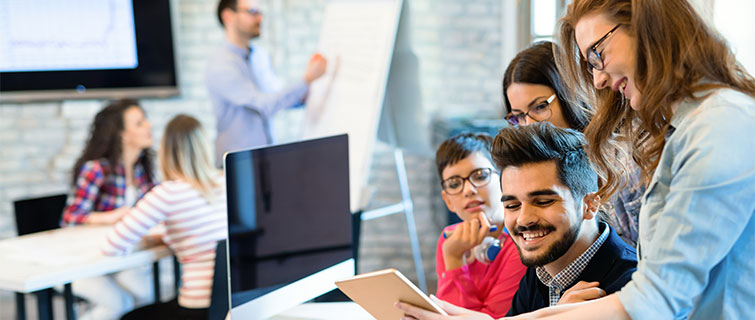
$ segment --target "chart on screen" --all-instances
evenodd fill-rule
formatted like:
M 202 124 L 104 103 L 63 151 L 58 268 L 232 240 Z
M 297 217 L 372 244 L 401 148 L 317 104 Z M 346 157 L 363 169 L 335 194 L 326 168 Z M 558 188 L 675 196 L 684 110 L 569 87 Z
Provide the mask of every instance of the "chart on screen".
M 132 0 L 84 0 L 70 1 L 48 0 L 0 0 L 0 72 L 23 72 L 61 70 L 132 69 L 138 67 L 138 60 Z

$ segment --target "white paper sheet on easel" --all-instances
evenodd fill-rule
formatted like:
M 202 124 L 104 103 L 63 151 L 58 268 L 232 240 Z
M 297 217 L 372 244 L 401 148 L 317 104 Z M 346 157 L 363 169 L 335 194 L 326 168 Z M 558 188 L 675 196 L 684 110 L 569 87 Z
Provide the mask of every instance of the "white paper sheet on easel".
M 401 0 L 369 0 L 355 1 L 330 1 L 326 7 L 320 37 L 319 51 L 328 59 L 328 68 L 324 76 L 313 83 L 307 101 L 307 113 L 304 130 L 304 138 L 313 138 L 344 133 L 349 134 L 350 180 L 351 204 L 352 211 L 360 209 L 362 194 L 361 190 L 366 185 L 373 145 L 377 137 L 377 128 L 383 103 L 401 6 Z

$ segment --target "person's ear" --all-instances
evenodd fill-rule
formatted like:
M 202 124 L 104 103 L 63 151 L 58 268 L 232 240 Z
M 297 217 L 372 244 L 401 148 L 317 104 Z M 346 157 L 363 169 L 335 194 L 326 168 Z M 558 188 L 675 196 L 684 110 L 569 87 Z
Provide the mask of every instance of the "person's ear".
M 442 198 L 444 201 L 449 211 L 456 213 L 456 211 L 452 204 L 450 197 L 444 190 L 442 191 L 441 192 Z
M 596 216 L 601 204 L 600 196 L 595 193 L 588 193 L 583 199 L 583 219 L 587 220 L 592 219 Z
M 224 26 L 228 26 L 234 18 L 235 14 L 235 11 L 230 8 L 224 8 L 221 13 L 221 18 L 223 22 Z

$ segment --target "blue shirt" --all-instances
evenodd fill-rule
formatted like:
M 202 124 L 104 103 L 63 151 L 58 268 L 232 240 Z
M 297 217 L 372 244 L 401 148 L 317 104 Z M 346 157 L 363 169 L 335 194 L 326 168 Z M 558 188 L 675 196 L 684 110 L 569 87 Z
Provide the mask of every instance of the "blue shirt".
M 273 143 L 272 130 L 270 124 L 272 116 L 279 110 L 299 105 L 306 97 L 308 86 L 303 78 L 283 90 L 271 69 L 269 56 L 257 48 L 252 49 L 238 47 L 226 41 L 212 59 L 208 62 L 205 77 L 206 84 L 216 118 L 216 164 L 222 164 L 222 157 L 225 152 Z
M 630 282 L 618 293 L 618 297 L 632 319 L 749 319 L 755 311 L 755 205 L 755 99 L 733 90 L 718 89 L 708 92 L 709 96 L 700 101 L 686 100 L 678 106 L 671 120 L 673 133 L 668 136 L 657 168 L 644 196 L 639 221 L 638 267 Z

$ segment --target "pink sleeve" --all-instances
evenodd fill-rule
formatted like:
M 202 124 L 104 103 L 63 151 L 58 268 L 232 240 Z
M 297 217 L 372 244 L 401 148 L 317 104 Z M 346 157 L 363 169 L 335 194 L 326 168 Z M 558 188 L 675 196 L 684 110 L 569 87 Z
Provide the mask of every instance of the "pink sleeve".
M 508 236 L 504 236 L 501 240 L 505 239 L 500 253 L 496 260 L 498 268 L 492 276 L 481 280 L 487 284 L 481 284 L 481 286 L 490 288 L 484 300 L 482 308 L 479 311 L 489 314 L 494 318 L 500 318 L 504 317 L 510 308 L 512 303 L 513 297 L 518 289 L 521 280 L 527 269 L 521 262 L 516 246 Z
M 442 245 L 445 239 L 441 236 L 438 242 L 436 257 L 436 271 L 438 275 L 438 287 L 436 296 L 441 299 L 465 308 L 489 314 L 495 318 L 504 317 L 510 308 L 513 297 L 527 268 L 521 264 L 517 250 L 511 239 L 505 236 L 500 239 L 505 239 L 503 247 L 496 260 L 487 270 L 476 268 L 472 269 L 469 264 L 453 270 L 446 271 L 443 260 Z
M 468 309 L 479 311 L 482 307 L 482 301 L 479 297 L 479 291 L 471 276 L 470 271 L 467 265 L 461 267 L 453 270 L 445 270 L 442 247 L 445 240 L 441 234 L 439 238 L 436 253 L 436 271 L 438 278 L 438 286 L 436 296 L 443 300 Z M 447 231 L 455 229 L 457 225 L 452 225 L 443 230 Z

